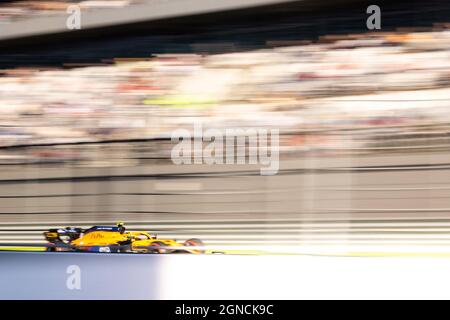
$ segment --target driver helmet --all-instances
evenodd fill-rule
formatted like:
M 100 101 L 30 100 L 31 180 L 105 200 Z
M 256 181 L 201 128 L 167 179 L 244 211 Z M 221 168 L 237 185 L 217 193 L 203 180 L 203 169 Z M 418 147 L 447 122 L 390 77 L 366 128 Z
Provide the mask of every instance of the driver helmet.
M 124 222 L 120 221 L 118 222 L 117 222 L 116 226 L 119 228 L 120 232 L 120 233 L 124 233 L 125 231 L 125 226 Z

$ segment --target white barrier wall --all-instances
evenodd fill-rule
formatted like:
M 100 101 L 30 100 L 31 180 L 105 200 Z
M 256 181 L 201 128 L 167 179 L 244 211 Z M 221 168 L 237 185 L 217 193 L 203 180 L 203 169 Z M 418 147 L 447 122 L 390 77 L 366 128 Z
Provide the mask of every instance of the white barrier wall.
M 0 299 L 373 299 L 450 299 L 450 258 L 378 258 L 294 256 L 184 255 L 83 254 L 59 253 L 0 252 Z

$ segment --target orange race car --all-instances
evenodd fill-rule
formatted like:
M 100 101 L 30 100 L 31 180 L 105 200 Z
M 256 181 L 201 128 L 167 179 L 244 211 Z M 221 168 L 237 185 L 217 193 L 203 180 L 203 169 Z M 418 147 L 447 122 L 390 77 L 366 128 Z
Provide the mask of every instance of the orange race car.
M 158 254 L 173 253 L 179 253 L 204 254 L 204 245 L 202 241 L 198 239 L 190 239 L 182 243 L 176 241 L 171 239 L 158 239 L 156 235 L 152 235 L 144 231 L 127 231 L 123 223 L 118 223 L 117 226 L 96 226 L 86 229 L 69 227 L 58 229 L 54 229 L 44 232 L 44 236 L 48 242 L 47 247 L 47 251 L 77 251 L 90 252 L 121 253 L 125 252 L 132 253 L 154 253 Z

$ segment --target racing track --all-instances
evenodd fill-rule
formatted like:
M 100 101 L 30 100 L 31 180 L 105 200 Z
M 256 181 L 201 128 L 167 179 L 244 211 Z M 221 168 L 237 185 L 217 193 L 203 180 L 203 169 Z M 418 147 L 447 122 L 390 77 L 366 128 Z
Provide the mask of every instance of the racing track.
M 0 252 L 0 299 L 179 299 L 183 300 L 196 299 L 315 299 L 392 299 L 396 298 L 425 299 L 448 298 L 450 287 L 450 259 L 396 258 L 377 258 L 298 256 L 270 256 L 208 255 L 202 256 L 180 255 L 81 254 L 63 253 L 30 253 Z M 68 290 L 67 283 L 71 275 L 67 273 L 68 268 L 75 265 L 79 267 L 80 289 Z
M 0 284 L 9 290 L 0 290 L 0 299 L 47 299 L 217 299 L 384 298 L 438 299 L 447 297 L 450 286 L 449 230 L 450 226 L 449 152 L 443 151 L 430 153 L 384 154 L 349 157 L 306 157 L 282 162 L 280 175 L 262 178 L 250 167 L 212 167 L 207 171 L 201 167 L 168 166 L 128 168 L 43 168 L 4 172 L 0 185 L 2 213 L 0 217 L 1 242 L 40 243 L 42 230 L 50 226 L 78 224 L 111 223 L 119 219 L 129 222 L 130 226 L 157 231 L 160 235 L 174 236 L 180 240 L 194 234 L 212 246 L 244 244 L 259 248 L 269 243 L 274 252 L 298 250 L 302 253 L 321 253 L 329 256 L 307 255 L 160 255 L 21 252 L 0 252 Z M 421 251 L 430 254 L 427 258 L 412 254 L 408 257 L 355 257 L 364 253 L 389 250 L 394 252 Z M 77 265 L 81 272 L 81 290 L 69 290 L 66 285 L 68 277 L 67 267 Z M 350 253 L 351 257 L 337 256 Z

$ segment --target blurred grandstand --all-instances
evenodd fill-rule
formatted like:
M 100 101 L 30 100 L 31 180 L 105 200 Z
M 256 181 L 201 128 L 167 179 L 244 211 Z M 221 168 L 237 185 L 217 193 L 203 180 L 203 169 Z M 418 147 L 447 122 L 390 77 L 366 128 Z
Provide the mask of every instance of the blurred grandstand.
M 10 40 L 0 43 L 6 50 L 0 54 L 0 161 L 2 172 L 0 184 L 0 240 L 5 243 L 40 242 L 40 232 L 51 225 L 110 223 L 118 219 L 140 228 L 148 228 L 179 238 L 199 236 L 212 245 L 290 246 L 298 249 L 316 245 L 397 245 L 450 244 L 450 206 L 447 157 L 450 149 L 450 118 L 447 111 L 450 101 L 450 5 L 444 1 L 382 2 L 383 30 L 373 33 L 365 29 L 365 5 L 358 1 L 342 1 L 337 3 L 300 1 L 292 3 L 180 18 L 81 31 L 65 40 L 61 34 Z M 209 166 L 176 167 L 170 163 L 171 133 L 178 128 L 192 129 L 195 122 L 201 122 L 205 128 L 280 128 L 281 173 L 274 177 L 259 177 L 252 166 Z M 61 10 L 71 1 L 22 1 L 2 4 L 0 14 L 9 21 Z M 137 1 L 110 1 L 107 6 L 133 6 Z M 80 4 L 91 7 L 105 5 L 104 1 L 85 1 Z M 257 13 L 263 17 L 262 21 L 247 19 Z M 42 41 L 46 46 L 35 48 Z

